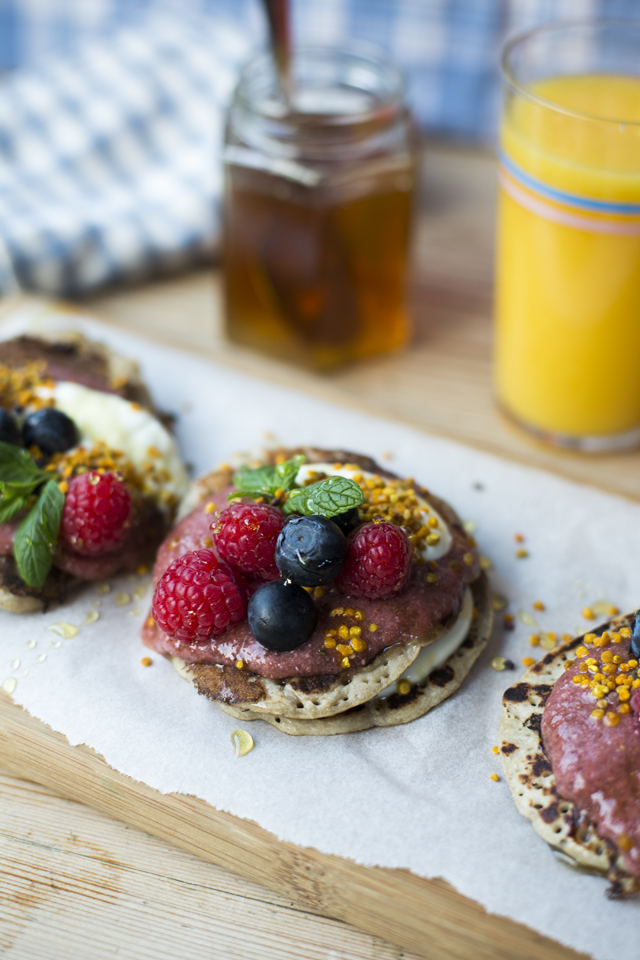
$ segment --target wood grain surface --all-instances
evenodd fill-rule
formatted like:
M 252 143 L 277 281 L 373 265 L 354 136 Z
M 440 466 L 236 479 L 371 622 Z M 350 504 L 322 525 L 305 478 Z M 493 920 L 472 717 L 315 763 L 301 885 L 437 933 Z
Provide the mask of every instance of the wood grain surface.
M 7 960 L 110 960 L 115 956 L 137 960 L 201 960 L 212 957 L 218 960 L 397 960 L 419 960 L 418 956 L 349 926 L 303 909 L 294 901 L 133 828 L 84 805 L 60 797 L 46 787 L 26 782 L 0 769 L 0 883 L 3 897 L 0 915 L 0 955 Z
M 0 806 L 0 954 L 12 958 L 187 957 L 354 960 L 358 957 L 454 960 L 576 960 L 578 955 L 515 923 L 489 915 L 441 881 L 425 881 L 403 871 L 367 870 L 346 861 L 283 844 L 255 825 L 220 813 L 194 798 L 164 797 L 115 773 L 90 749 L 75 748 L 0 695 Z M 495 410 L 491 384 L 491 316 L 494 168 L 493 157 L 434 146 L 427 147 L 422 212 L 416 228 L 414 301 L 415 339 L 405 353 L 368 362 L 325 376 L 311 375 L 224 342 L 219 274 L 209 269 L 85 300 L 78 308 L 138 333 L 206 355 L 243 371 L 402 421 L 577 480 L 640 499 L 640 454 L 584 457 L 544 448 L 511 428 Z M 16 780 L 16 776 L 45 785 L 45 789 Z
M 443 880 L 425 880 L 406 871 L 362 867 L 350 861 L 280 841 L 254 823 L 220 812 L 197 798 L 180 795 L 164 795 L 111 769 L 98 754 L 86 747 L 71 747 L 64 737 L 27 714 L 0 691 L 0 758 L 7 771 L 40 783 L 64 797 L 84 803 L 228 870 L 238 873 L 294 901 L 302 909 L 351 924 L 433 960 L 577 960 L 579 955 L 519 924 L 487 914 L 478 904 L 461 896 Z

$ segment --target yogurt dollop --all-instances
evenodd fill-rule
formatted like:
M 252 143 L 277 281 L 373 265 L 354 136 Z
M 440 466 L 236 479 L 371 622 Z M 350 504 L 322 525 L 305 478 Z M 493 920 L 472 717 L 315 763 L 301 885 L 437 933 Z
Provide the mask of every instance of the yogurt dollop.
M 117 395 L 92 389 L 71 381 L 59 381 L 50 389 L 46 388 L 46 394 L 53 397 L 55 406 L 74 421 L 80 434 L 79 445 L 89 447 L 101 441 L 112 450 L 121 452 L 144 478 L 144 493 L 163 502 L 160 494 L 164 491 L 179 498 L 186 492 L 188 479 L 173 437 L 160 421 L 148 410 Z M 150 460 L 155 468 L 151 472 L 146 468 Z
M 446 661 L 461 645 L 467 637 L 473 618 L 473 598 L 471 590 L 468 586 L 465 591 L 461 610 L 453 626 L 441 637 L 430 645 L 423 648 L 414 661 L 390 686 L 381 691 L 374 699 L 379 700 L 384 699 L 396 692 L 397 681 L 407 680 L 413 685 L 421 683 L 435 670 L 443 666 Z

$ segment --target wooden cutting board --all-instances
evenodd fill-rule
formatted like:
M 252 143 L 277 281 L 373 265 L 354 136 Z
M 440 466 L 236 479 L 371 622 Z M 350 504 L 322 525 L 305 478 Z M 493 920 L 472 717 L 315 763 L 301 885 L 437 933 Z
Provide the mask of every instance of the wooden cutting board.
M 9 696 L 0 691 L 0 765 L 16 775 L 45 785 L 64 797 L 79 801 L 297 901 L 310 910 L 346 922 L 434 960 L 586 960 L 585 955 L 570 950 L 518 923 L 487 913 L 480 905 L 466 898 L 441 879 L 425 880 L 406 871 L 363 867 L 350 861 L 280 841 L 256 824 L 219 811 L 197 798 L 181 795 L 164 795 L 113 770 L 96 752 L 86 746 L 72 747 L 66 739 L 13 703 Z

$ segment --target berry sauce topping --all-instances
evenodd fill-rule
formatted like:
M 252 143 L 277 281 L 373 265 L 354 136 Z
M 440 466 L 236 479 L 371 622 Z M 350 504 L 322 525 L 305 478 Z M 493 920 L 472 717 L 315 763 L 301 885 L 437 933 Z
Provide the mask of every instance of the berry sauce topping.
M 81 556 L 94 556 L 109 553 L 118 549 L 127 538 L 131 525 L 132 502 L 130 493 L 124 483 L 113 473 L 102 473 L 91 471 L 74 477 L 69 483 L 61 522 L 60 539 Z
M 264 584 L 251 597 L 248 607 L 248 622 L 252 633 L 256 640 L 269 650 L 282 652 L 291 651 L 303 645 L 313 635 L 318 619 L 318 613 L 313 600 L 303 588 L 288 581 L 279 580 Z
M 285 522 L 284 513 L 275 507 L 262 503 L 235 502 L 224 509 L 217 520 L 210 527 L 219 556 L 243 572 L 265 580 L 279 579 L 279 575 L 275 560 L 276 542 Z
M 48 455 L 69 450 L 78 443 L 79 435 L 75 423 L 63 412 L 52 407 L 37 410 L 25 419 L 22 429 L 23 440 L 26 447 L 36 446 L 44 453 Z
M 338 579 L 337 586 L 349 596 L 361 599 L 386 599 L 402 592 L 408 587 L 411 578 L 412 564 L 412 547 L 406 532 L 392 523 L 374 521 L 360 525 L 349 537 L 347 561 L 344 570 Z
M 316 587 L 330 582 L 335 579 L 342 570 L 347 559 L 348 543 L 342 531 L 332 520 L 320 515 L 292 517 L 282 530 L 277 540 L 276 555 L 277 566 L 283 578 L 288 579 L 304 587 Z
M 152 616 L 163 631 L 176 641 L 183 644 L 203 642 L 224 632 L 227 628 L 243 619 L 245 615 L 245 601 L 236 579 L 231 571 L 221 566 L 214 552 L 208 548 L 184 554 L 169 566 L 156 587 L 152 605 Z
M 309 639 L 296 649 L 272 651 L 256 639 L 246 618 L 230 624 L 224 632 L 190 644 L 176 640 L 151 615 L 143 626 L 143 638 L 146 644 L 163 654 L 178 656 L 190 663 L 218 663 L 232 666 L 241 660 L 247 673 L 254 672 L 264 677 L 281 678 L 332 675 L 370 663 L 381 651 L 396 643 L 423 637 L 438 624 L 447 625 L 458 613 L 466 585 L 478 576 L 478 562 L 474 547 L 464 530 L 452 519 L 448 520 L 451 548 L 437 560 L 417 560 L 410 564 L 408 580 L 404 566 L 391 564 L 394 574 L 385 580 L 385 591 L 389 586 L 403 590 L 384 599 L 353 598 L 342 585 L 346 572 L 326 585 L 305 588 L 317 612 L 317 624 Z M 211 522 L 229 509 L 228 497 L 233 491 L 229 473 L 222 474 L 201 504 L 180 520 L 159 550 L 154 570 L 154 582 L 158 583 L 171 563 L 183 555 L 212 545 Z M 368 523 L 359 527 L 393 528 L 402 548 L 390 554 L 405 556 L 407 537 L 401 528 L 391 523 Z M 247 573 L 247 594 L 260 590 L 264 583 Z M 358 529 L 351 536 L 356 539 Z
M 627 871 L 640 878 L 640 694 L 640 664 L 632 646 L 632 629 L 625 625 L 616 628 L 585 634 L 582 646 L 576 647 L 576 660 L 567 660 L 564 673 L 556 682 L 543 711 L 541 729 L 545 750 L 554 774 L 558 796 L 574 803 L 586 820 L 595 823 L 600 836 L 615 842 L 623 857 Z

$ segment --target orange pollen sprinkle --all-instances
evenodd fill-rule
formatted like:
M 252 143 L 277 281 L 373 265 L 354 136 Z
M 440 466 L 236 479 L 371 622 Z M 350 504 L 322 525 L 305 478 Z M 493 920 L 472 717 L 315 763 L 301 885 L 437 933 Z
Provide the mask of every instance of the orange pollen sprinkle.
M 38 387 L 53 387 L 53 381 L 43 375 L 47 364 L 43 361 L 29 363 L 18 369 L 13 369 L 0 363 L 0 405 L 10 410 L 16 407 L 31 407 L 37 409 L 53 406 L 53 398 L 44 398 L 38 395 Z

